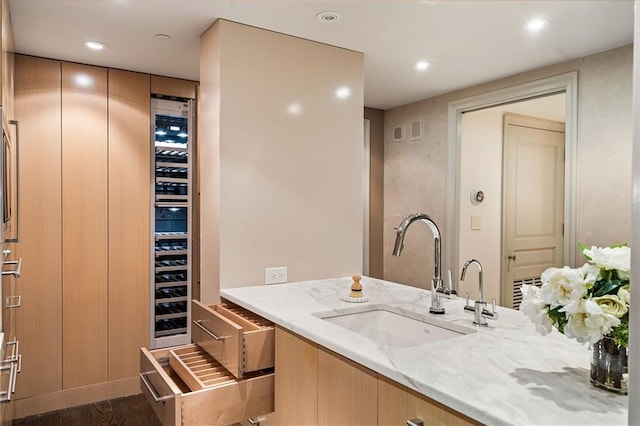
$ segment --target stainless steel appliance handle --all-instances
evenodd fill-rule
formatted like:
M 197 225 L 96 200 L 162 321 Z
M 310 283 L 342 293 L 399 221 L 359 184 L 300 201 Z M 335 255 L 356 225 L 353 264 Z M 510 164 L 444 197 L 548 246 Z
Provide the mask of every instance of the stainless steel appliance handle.
M 200 328 L 202 330 L 216 341 L 220 341 L 225 340 L 225 339 L 230 336 L 218 336 L 216 335 L 212 332 L 202 325 L 202 320 L 192 320 L 193 324 Z
M 2 363 L 4 364 L 0 366 L 0 372 L 2 371 L 9 370 L 9 378 L 6 391 L 0 391 L 0 402 L 9 402 L 11 399 L 11 393 L 15 391 L 15 383 L 17 372 L 17 367 L 15 363 L 11 362 L 8 363 L 9 365 L 5 362 Z
M 164 396 L 162 397 L 158 396 L 156 392 L 153 387 L 148 381 L 145 374 L 139 372 L 139 376 L 142 381 L 148 390 L 152 397 L 156 403 L 163 403 L 167 400 L 173 397 L 174 396 Z
M 20 278 L 21 273 L 22 257 L 19 260 L 15 261 L 16 260 L 8 261 L 2 261 L 2 266 L 7 265 L 17 265 L 15 269 L 11 271 L 2 271 L 2 275 L 12 275 L 16 278 Z
M 14 340 L 5 344 L 5 355 L 7 350 L 8 352 L 9 346 L 13 346 L 13 351 L 11 357 L 8 357 L 3 360 L 3 362 L 14 362 L 18 360 L 19 348 L 19 342 L 18 340 Z

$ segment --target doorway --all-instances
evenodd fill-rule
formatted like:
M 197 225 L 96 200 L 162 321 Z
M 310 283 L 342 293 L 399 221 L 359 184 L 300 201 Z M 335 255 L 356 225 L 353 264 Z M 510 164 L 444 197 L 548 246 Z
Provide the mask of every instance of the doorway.
M 502 257 L 508 257 L 503 251 L 501 236 L 502 196 L 502 116 L 506 109 L 498 114 L 499 135 L 497 152 L 490 161 L 483 157 L 484 152 L 463 151 L 463 138 L 471 136 L 474 143 L 486 128 L 480 125 L 475 128 L 469 126 L 463 121 L 486 110 L 505 108 L 521 114 L 530 114 L 517 108 L 529 101 L 543 99 L 562 92 L 564 99 L 560 106 L 566 120 L 566 160 L 564 168 L 564 212 L 565 236 L 562 249 L 565 255 L 565 262 L 571 264 L 575 254 L 575 164 L 577 100 L 577 76 L 575 72 L 450 103 L 449 108 L 448 197 L 446 230 L 449 240 L 458 243 L 447 245 L 447 265 L 458 275 L 462 263 L 470 258 L 476 258 L 482 262 L 484 267 L 485 299 L 489 301 L 494 298 L 505 306 L 500 288 Z M 458 294 L 470 293 L 471 298 L 477 297 L 477 277 L 458 284 Z M 470 178 L 462 172 L 474 169 L 493 173 L 493 179 L 490 184 L 476 177 Z M 469 195 L 478 190 L 485 192 L 485 200 L 479 204 L 473 204 Z

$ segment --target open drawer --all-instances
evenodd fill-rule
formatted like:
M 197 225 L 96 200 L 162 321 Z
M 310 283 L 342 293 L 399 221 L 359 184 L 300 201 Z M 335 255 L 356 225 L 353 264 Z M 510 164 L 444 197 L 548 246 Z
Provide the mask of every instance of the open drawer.
M 275 375 L 272 370 L 250 374 L 241 379 L 235 378 L 208 354 L 196 345 L 187 345 L 150 351 L 141 347 L 140 362 L 141 390 L 163 425 L 227 425 L 274 412 L 274 381 Z
M 215 305 L 205 305 L 193 299 L 192 304 L 192 341 L 201 347 L 236 377 L 241 379 L 247 373 L 273 367 L 274 363 L 275 351 L 274 328 L 272 323 L 238 306 L 228 302 Z

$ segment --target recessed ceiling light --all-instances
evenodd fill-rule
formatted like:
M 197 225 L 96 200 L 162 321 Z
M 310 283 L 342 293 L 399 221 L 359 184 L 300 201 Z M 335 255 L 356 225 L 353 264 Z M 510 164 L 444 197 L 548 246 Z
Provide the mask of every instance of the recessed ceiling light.
M 338 22 L 342 20 L 342 15 L 336 12 L 330 11 L 325 11 L 318 13 L 316 16 L 316 20 L 317 20 L 322 23 L 333 23 Z
M 546 19 L 539 18 L 535 18 L 526 22 L 524 26 L 528 31 L 533 32 L 539 32 L 550 24 L 550 21 Z
M 95 41 L 91 40 L 89 41 L 85 41 L 83 42 L 84 46 L 92 50 L 99 51 L 103 50 L 108 46 L 104 43 L 99 41 Z
M 414 64 L 414 68 L 419 71 L 423 71 L 429 68 L 431 65 L 429 62 L 421 60 L 422 61 L 419 61 Z

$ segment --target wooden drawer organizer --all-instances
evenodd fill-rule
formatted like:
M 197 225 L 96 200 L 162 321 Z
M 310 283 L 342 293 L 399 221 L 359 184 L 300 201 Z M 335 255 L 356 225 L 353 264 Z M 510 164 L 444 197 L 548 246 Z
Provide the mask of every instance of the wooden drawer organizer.
M 273 367 L 275 360 L 275 341 L 273 324 L 253 313 L 226 301 L 217 305 L 205 305 L 195 300 L 192 303 L 192 341 L 206 351 L 236 377 L 241 378 L 247 373 Z
M 274 327 L 272 323 L 227 301 L 218 305 L 206 305 L 194 300 L 192 304 L 192 339 L 194 344 L 150 351 L 141 347 L 140 368 L 141 389 L 163 425 L 227 425 L 274 412 Z
M 188 345 L 167 349 L 161 349 L 150 351 L 141 347 L 141 363 L 140 370 L 141 386 L 143 393 L 163 425 L 227 425 L 264 415 L 274 411 L 274 388 L 275 372 L 258 372 L 246 375 L 243 379 L 237 379 L 207 353 L 196 345 Z

